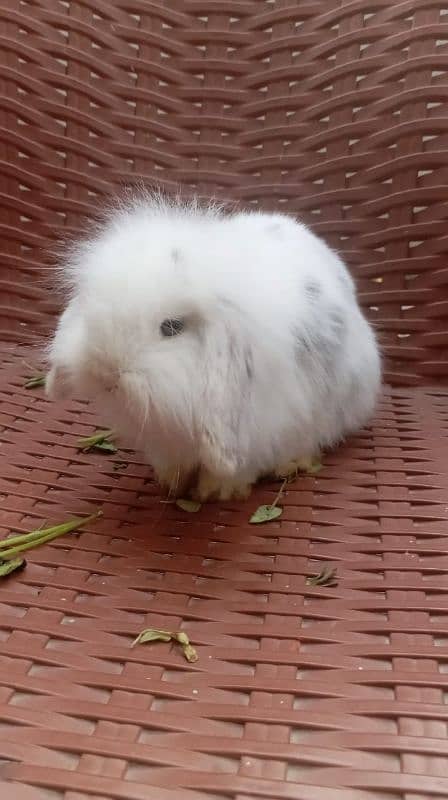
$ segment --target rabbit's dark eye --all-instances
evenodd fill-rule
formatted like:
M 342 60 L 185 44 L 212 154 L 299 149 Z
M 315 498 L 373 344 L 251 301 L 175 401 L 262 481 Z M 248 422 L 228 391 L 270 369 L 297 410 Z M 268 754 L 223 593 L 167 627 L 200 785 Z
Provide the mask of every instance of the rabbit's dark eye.
M 160 328 L 161 334 L 165 337 L 173 337 L 178 335 L 183 332 L 184 328 L 184 322 L 179 319 L 165 319 L 161 324 Z

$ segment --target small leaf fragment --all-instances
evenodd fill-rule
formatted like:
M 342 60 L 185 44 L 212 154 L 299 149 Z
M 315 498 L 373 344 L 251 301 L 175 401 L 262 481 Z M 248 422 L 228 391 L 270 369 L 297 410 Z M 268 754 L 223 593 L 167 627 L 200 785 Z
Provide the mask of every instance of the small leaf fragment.
M 189 513 L 197 513 L 201 509 L 202 505 L 198 502 L 193 500 L 183 499 L 177 499 L 175 502 L 176 506 L 185 511 Z
M 25 382 L 24 387 L 26 389 L 34 389 L 40 387 L 45 386 L 46 376 L 42 372 L 31 377 Z
M 97 450 L 110 453 L 117 453 L 117 448 L 111 440 L 114 434 L 113 430 L 101 430 L 95 432 L 92 436 L 79 439 L 78 442 L 78 447 L 84 452 L 88 452 L 94 449 Z
M 196 650 L 191 644 L 188 635 L 183 631 L 173 633 L 173 637 L 182 647 L 184 655 L 186 659 L 189 663 L 194 663 L 198 660 L 198 656 Z
M 307 577 L 306 584 L 312 586 L 329 586 L 329 587 L 338 585 L 337 576 L 337 569 L 326 566 L 321 572 L 316 575 Z
M 127 464 L 124 462 L 115 462 L 113 465 L 113 470 L 116 471 L 122 470 L 126 468 Z
M 198 659 L 198 655 L 196 650 L 191 644 L 189 638 L 186 633 L 182 631 L 176 632 L 172 632 L 156 629 L 144 629 L 137 637 L 132 644 L 132 646 L 145 643 L 158 641 L 167 642 L 173 641 L 180 645 L 182 648 L 185 659 L 190 663 L 195 663 Z
M 190 644 L 183 646 L 183 652 L 186 659 L 189 663 L 195 663 L 197 662 L 199 657 L 198 656 L 197 652 L 194 647 Z
M 0 560 L 0 577 L 4 577 L 15 571 L 24 569 L 26 565 L 26 560 L 22 558 L 16 558 L 9 560 Z
M 133 642 L 132 645 L 133 646 L 150 642 L 157 641 L 170 642 L 174 636 L 170 632 L 162 630 L 156 629 L 146 629 L 141 632 Z
M 249 520 L 250 524 L 260 524 L 277 519 L 281 516 L 283 512 L 283 508 L 276 505 L 261 505 L 254 513 Z

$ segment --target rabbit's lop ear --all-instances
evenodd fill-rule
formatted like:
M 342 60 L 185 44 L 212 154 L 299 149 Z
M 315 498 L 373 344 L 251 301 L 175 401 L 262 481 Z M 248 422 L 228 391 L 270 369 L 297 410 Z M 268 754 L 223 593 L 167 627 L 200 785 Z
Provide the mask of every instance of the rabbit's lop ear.
M 47 397 L 52 400 L 61 400 L 67 398 L 69 391 L 68 371 L 64 367 L 53 365 L 47 374 L 45 380 L 45 389 Z
M 249 436 L 248 426 L 251 400 L 252 366 L 252 355 L 250 346 L 237 333 L 230 330 L 225 323 L 217 324 L 213 332 L 213 338 L 206 343 L 207 354 L 204 367 L 205 383 L 202 414 L 199 420 L 200 430 L 200 461 L 209 471 L 222 476 L 230 476 L 239 470 L 246 460 Z

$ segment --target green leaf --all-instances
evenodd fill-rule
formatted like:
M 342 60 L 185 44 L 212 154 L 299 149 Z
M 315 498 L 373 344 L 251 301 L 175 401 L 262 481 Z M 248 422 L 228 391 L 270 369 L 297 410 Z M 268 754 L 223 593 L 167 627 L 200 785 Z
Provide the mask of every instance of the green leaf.
M 79 439 L 78 442 L 78 447 L 84 452 L 88 452 L 93 449 L 111 453 L 117 453 L 117 448 L 111 440 L 114 435 L 113 430 L 101 430 L 95 432 L 92 436 Z
M 149 628 L 142 631 L 133 642 L 132 645 L 133 646 L 140 644 L 157 641 L 169 642 L 173 639 L 173 634 L 167 631 L 157 629 L 153 629 Z
M 283 512 L 283 508 L 276 505 L 261 505 L 254 513 L 249 520 L 250 524 L 260 524 L 275 520 L 281 516 Z
M 306 580 L 306 584 L 312 586 L 338 586 L 337 575 L 337 569 L 326 566 L 319 574 L 313 576 L 309 576 Z
M 185 659 L 190 663 L 194 663 L 199 660 L 197 652 L 190 642 L 189 638 L 186 633 L 182 631 L 176 632 L 171 632 L 163 630 L 150 628 L 142 631 L 137 637 L 132 644 L 133 646 L 150 642 L 158 642 L 156 641 L 168 642 L 172 641 L 181 645 Z
M 26 565 L 25 559 L 19 558 L 8 560 L 5 561 L 0 560 L 0 577 L 4 577 L 8 575 L 14 571 L 23 569 Z
M 34 389 L 40 387 L 45 386 L 45 382 L 46 378 L 45 374 L 41 373 L 31 377 L 25 382 L 24 387 L 26 389 Z
M 192 500 L 184 499 L 177 499 L 175 502 L 176 506 L 185 511 L 189 513 L 194 513 L 198 512 L 201 508 L 201 503 Z

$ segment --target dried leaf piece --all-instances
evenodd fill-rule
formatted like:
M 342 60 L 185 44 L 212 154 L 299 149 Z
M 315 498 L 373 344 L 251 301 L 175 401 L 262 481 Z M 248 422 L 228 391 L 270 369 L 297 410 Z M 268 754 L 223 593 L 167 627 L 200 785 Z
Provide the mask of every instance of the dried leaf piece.
M 260 524 L 277 519 L 281 516 L 283 512 L 283 508 L 275 505 L 261 505 L 254 513 L 249 520 L 250 524 Z
M 182 646 L 183 652 L 186 659 L 189 663 L 194 663 L 198 660 L 198 656 L 196 650 L 191 644 L 189 638 L 185 632 L 181 631 L 173 634 L 173 638 Z
M 84 452 L 88 452 L 93 449 L 110 453 L 117 453 L 117 448 L 111 440 L 114 435 L 113 430 L 101 430 L 95 432 L 92 436 L 79 439 L 78 442 L 78 447 Z
M 173 639 L 173 634 L 167 631 L 156 629 L 146 629 L 141 632 L 133 642 L 132 646 L 139 644 L 143 644 L 149 642 L 158 641 L 169 642 Z
M 173 632 L 157 629 L 144 629 L 137 637 L 132 644 L 132 646 L 145 643 L 158 641 L 167 642 L 173 641 L 181 645 L 184 655 L 184 656 L 189 663 L 194 663 L 198 660 L 198 656 L 196 650 L 191 644 L 187 634 L 182 631 L 178 632 Z
M 8 575 L 14 571 L 20 570 L 25 568 L 26 564 L 25 559 L 19 558 L 8 560 L 5 561 L 0 560 L 0 577 L 4 577 Z
M 26 389 L 34 389 L 40 387 L 45 386 L 45 382 L 46 378 L 45 374 L 41 373 L 31 377 L 25 382 L 24 387 Z
M 190 645 L 187 645 L 183 646 L 183 652 L 186 659 L 189 663 L 193 663 L 197 662 L 199 657 L 198 656 L 197 652 L 193 646 L 189 644 Z
M 185 499 L 177 499 L 175 502 L 176 506 L 185 511 L 189 513 L 194 513 L 198 512 L 201 508 L 201 503 L 193 500 Z
M 312 586 L 329 586 L 329 587 L 338 585 L 337 577 L 337 569 L 326 566 L 321 572 L 316 575 L 310 576 L 306 580 L 306 584 Z

